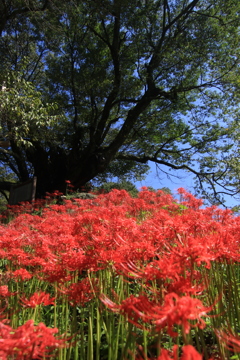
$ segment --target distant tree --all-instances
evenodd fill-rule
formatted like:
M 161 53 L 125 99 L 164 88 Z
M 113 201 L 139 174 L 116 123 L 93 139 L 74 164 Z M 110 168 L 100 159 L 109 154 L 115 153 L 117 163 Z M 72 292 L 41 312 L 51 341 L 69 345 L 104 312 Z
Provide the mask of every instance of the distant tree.
M 155 163 L 160 171 L 183 170 L 195 176 L 197 190 L 212 201 L 221 201 L 224 194 L 236 195 L 239 191 L 234 170 L 233 160 L 239 145 L 235 140 L 236 124 L 238 119 L 239 83 L 239 5 L 237 0 L 152 0 L 144 1 L 108 0 L 38 1 L 11 0 L 0 3 L 0 7 L 9 4 L 4 10 L 0 43 L 0 81 L 9 91 L 1 91 L 0 121 L 2 125 L 2 141 L 10 141 L 10 147 L 1 149 L 1 164 L 13 172 L 21 182 L 34 174 L 38 179 L 37 194 L 42 196 L 46 191 L 65 190 L 65 180 L 70 180 L 77 189 L 92 179 L 99 183 L 116 176 L 132 180 L 142 178 L 147 171 L 149 162 Z M 10 186 L 3 181 L 0 186 L 3 192 Z M 234 178 L 230 183 L 226 181 L 228 174 Z
M 162 191 L 165 193 L 166 194 L 172 195 L 172 194 L 171 190 L 167 187 L 163 187 L 163 188 L 158 189 Z
M 112 190 L 114 189 L 121 190 L 126 190 L 131 196 L 136 197 L 138 193 L 138 190 L 135 185 L 130 182 L 125 180 L 126 181 L 113 182 L 111 181 L 103 183 L 101 186 L 97 187 L 94 189 L 93 190 L 98 192 L 101 193 L 108 193 Z

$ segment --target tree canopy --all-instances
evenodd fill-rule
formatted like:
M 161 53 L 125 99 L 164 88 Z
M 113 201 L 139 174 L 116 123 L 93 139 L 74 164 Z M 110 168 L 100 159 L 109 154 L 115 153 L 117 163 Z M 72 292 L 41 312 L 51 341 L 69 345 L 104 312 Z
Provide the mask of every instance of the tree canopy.
M 76 189 L 91 180 L 104 181 L 110 177 L 121 177 L 127 179 L 140 179 L 147 171 L 149 162 L 155 163 L 160 171 L 182 169 L 194 174 L 200 195 L 220 201 L 225 194 L 237 195 L 240 191 L 239 180 L 239 69 L 239 5 L 237 0 L 134 0 L 130 2 L 123 0 L 54 1 L 1 0 L 0 7 L 2 15 L 0 45 L 0 80 L 2 84 L 0 112 L 1 131 L 0 138 L 0 160 L 2 165 L 0 188 L 2 192 L 8 190 L 12 180 L 25 181 L 34 174 L 38 178 L 37 196 L 56 189 L 64 192 L 66 180 L 70 180 Z

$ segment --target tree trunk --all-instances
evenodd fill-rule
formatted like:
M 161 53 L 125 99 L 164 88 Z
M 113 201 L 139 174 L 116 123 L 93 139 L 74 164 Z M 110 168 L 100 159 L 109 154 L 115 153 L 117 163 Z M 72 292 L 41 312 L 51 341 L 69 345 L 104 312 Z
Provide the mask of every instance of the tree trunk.
M 66 156 L 61 149 L 53 148 L 48 151 L 44 149 L 38 144 L 34 144 L 34 148 L 28 149 L 27 154 L 27 158 L 32 164 L 34 168 L 34 174 L 37 178 L 36 197 L 39 198 L 43 198 L 47 192 L 51 193 L 57 190 L 61 192 L 65 193 L 66 189 L 66 183 L 65 185 L 66 175 Z
M 106 169 L 108 163 L 104 155 L 101 151 L 92 153 L 79 154 L 71 152 L 70 154 L 66 155 L 62 149 L 58 148 L 52 148 L 47 151 L 38 144 L 34 144 L 34 148 L 27 150 L 27 157 L 34 167 L 34 174 L 37 178 L 36 197 L 39 198 L 43 198 L 46 194 L 46 192 L 51 193 L 57 190 L 63 193 L 66 193 L 66 180 L 70 181 L 76 190 L 80 189 L 84 185 Z

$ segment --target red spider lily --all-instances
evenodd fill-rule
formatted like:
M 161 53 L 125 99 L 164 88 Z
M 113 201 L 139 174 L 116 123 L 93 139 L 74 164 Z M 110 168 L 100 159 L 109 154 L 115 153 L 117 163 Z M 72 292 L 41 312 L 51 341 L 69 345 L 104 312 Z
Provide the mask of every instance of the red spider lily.
M 81 271 L 87 268 L 88 261 L 88 257 L 87 259 L 84 252 L 81 248 L 77 247 L 73 248 L 75 249 L 69 249 L 68 251 L 61 254 L 61 266 L 66 269 L 73 272 L 77 270 L 81 273 Z
M 27 280 L 32 274 L 45 282 L 52 283 L 64 293 L 72 306 L 78 304 L 83 305 L 93 297 L 93 290 L 86 279 L 76 284 L 69 285 L 76 276 L 84 271 L 94 272 L 108 268 L 128 279 L 130 283 L 129 290 L 140 287 L 147 293 L 129 297 L 120 303 L 113 296 L 114 302 L 102 295 L 101 299 L 109 309 L 122 314 L 139 327 L 155 326 L 158 330 L 164 328 L 173 336 L 177 334 L 173 332 L 175 324 L 181 327 L 187 334 L 192 326 L 205 327 L 203 319 L 213 307 L 206 308 L 196 297 L 203 291 L 200 275 L 203 266 L 210 267 L 213 261 L 240 261 L 240 220 L 229 213 L 216 208 L 200 209 L 201 203 L 182 190 L 186 207 L 181 207 L 170 196 L 144 189 L 136 200 L 123 191 L 114 191 L 110 194 L 102 195 L 92 201 L 84 200 L 76 200 L 75 204 L 69 203 L 65 206 L 53 205 L 44 210 L 42 217 L 28 214 L 17 217 L 8 226 L 0 227 L 0 257 L 7 260 L 11 265 L 11 269 L 22 268 L 10 274 L 17 280 Z M 30 299 L 22 298 L 22 304 L 33 307 L 44 303 L 44 297 L 34 294 Z M 0 297 L 8 294 L 6 288 L 0 288 Z M 1 279 L 1 284 L 7 284 L 6 272 Z M 170 354 L 163 351 L 161 356 L 170 356 Z M 13 288 L 17 285 L 12 282 Z M 192 351 L 188 350 L 187 356 Z
M 184 269 L 184 264 L 183 262 L 178 260 L 174 254 L 168 253 L 163 255 L 162 255 L 160 259 L 159 260 L 155 260 L 155 259 L 148 264 L 145 269 L 145 277 L 147 280 L 162 279 L 166 279 L 177 280 L 178 282 L 180 274 L 183 273 Z
M 182 354 L 180 358 L 178 356 L 178 352 L 177 354 L 178 349 L 176 344 L 173 348 L 173 358 L 169 356 L 168 351 L 164 349 L 162 350 L 161 355 L 156 359 L 159 360 L 173 360 L 171 359 L 178 360 L 202 360 L 202 355 L 198 353 L 196 349 L 191 345 L 186 345 L 182 347 Z
M 0 296 L 5 298 L 8 297 L 9 297 L 15 294 L 16 293 L 9 292 L 8 287 L 7 285 L 3 285 L 1 286 L 0 287 Z
M 215 333 L 217 336 L 219 340 L 228 350 L 233 351 L 239 353 L 240 351 L 240 336 L 235 334 L 234 333 L 231 329 L 223 330 L 219 330 L 215 329 Z
M 170 293 L 165 296 L 164 305 L 161 307 L 153 306 L 150 314 L 150 310 L 148 314 L 149 319 L 154 319 L 153 323 L 160 329 L 167 325 L 168 332 L 170 336 L 178 336 L 172 329 L 174 325 L 181 325 L 185 333 L 188 334 L 191 327 L 198 327 L 202 330 L 205 326 L 205 323 L 202 317 L 206 317 L 208 312 L 212 311 L 212 307 L 204 307 L 202 303 L 199 299 L 188 296 L 184 296 L 180 297 L 174 293 Z M 190 323 L 189 320 L 196 320 L 195 324 Z
M 179 335 L 173 329 L 174 325 L 181 325 L 187 335 L 192 327 L 198 327 L 202 330 L 205 326 L 205 323 L 202 317 L 206 317 L 208 312 L 212 311 L 212 307 L 204 307 L 200 300 L 189 296 L 184 296 L 180 297 L 174 293 L 168 293 L 164 299 L 164 304 L 160 306 L 156 303 L 148 300 L 147 296 L 142 296 L 136 297 L 132 295 L 128 298 L 122 301 L 122 302 L 119 306 L 103 295 L 100 296 L 101 301 L 110 309 L 115 312 L 118 312 L 127 316 L 129 321 L 139 326 L 138 320 L 155 325 L 157 330 L 167 327 L 168 334 L 173 337 Z M 195 320 L 195 324 L 189 322 Z
M 209 253 L 208 249 L 204 243 L 201 243 L 201 239 L 197 237 L 187 236 L 182 237 L 178 234 L 176 234 L 176 239 L 173 245 L 171 246 L 164 245 L 169 249 L 169 252 L 177 258 L 179 257 L 181 262 L 185 263 L 189 262 L 190 267 L 192 268 L 194 264 L 201 265 L 201 263 L 206 263 L 205 268 L 210 268 L 210 262 L 216 258 L 210 253 Z
M 74 184 L 73 186 L 70 180 L 65 180 L 66 185 L 68 190 L 70 189 L 68 188 L 74 188 Z
M 182 354 L 180 360 L 202 360 L 202 355 L 200 355 L 192 345 L 184 345 L 182 349 Z
M 116 304 L 103 294 L 100 294 L 100 299 L 111 311 L 120 313 L 121 314 L 127 316 L 128 321 L 138 327 L 143 328 L 143 326 L 138 323 L 139 319 L 144 318 L 145 314 L 142 312 L 143 308 L 147 309 L 147 308 L 150 304 L 147 298 L 143 296 L 136 297 L 132 295 L 128 298 L 122 301 L 121 305 Z M 138 309 L 138 306 L 140 302 L 141 304 L 141 310 Z
M 178 191 L 179 195 L 180 193 L 181 200 L 180 200 L 182 204 L 188 207 L 189 208 L 193 208 L 191 209 L 198 210 L 203 204 L 203 200 L 199 199 L 196 199 L 193 195 L 189 193 L 183 188 L 179 188 Z
M 66 295 L 67 295 L 71 305 L 79 305 L 84 306 L 85 304 L 93 299 L 95 295 L 95 291 L 92 289 L 92 285 L 87 277 L 81 281 L 70 285 L 69 288 L 62 288 L 61 287 L 60 292 Z M 94 284 L 95 286 L 95 281 Z
M 161 350 L 161 354 L 155 359 L 158 360 L 201 360 L 203 359 L 202 355 L 198 353 L 196 349 L 191 345 L 186 345 L 182 347 L 182 354 L 179 358 L 178 353 L 178 346 L 176 345 L 174 345 L 172 351 L 171 351 L 164 349 Z M 146 360 L 146 357 L 143 358 L 138 356 L 136 360 Z M 148 358 L 147 358 L 147 360 L 152 360 Z
M 179 295 L 179 296 L 184 295 L 200 295 L 206 287 L 201 284 L 193 284 L 193 280 L 197 280 L 202 281 L 202 277 L 200 272 L 194 271 L 192 275 L 192 273 L 187 273 L 186 271 L 186 278 L 182 277 L 177 281 L 172 282 L 174 283 L 167 283 L 167 281 L 164 285 L 165 288 L 168 293 L 175 293 Z
M 16 281 L 17 281 L 21 280 L 19 281 L 30 280 L 32 278 L 32 274 L 29 273 L 26 269 L 23 268 L 16 270 L 13 272 L 12 271 L 12 276 L 14 277 Z
M 23 360 L 39 359 L 43 357 L 51 354 L 51 352 L 60 347 L 63 347 L 67 344 L 64 340 L 56 338 L 54 335 L 58 332 L 58 328 L 48 328 L 42 323 L 36 326 L 34 326 L 33 320 L 29 320 L 23 325 L 16 329 L 11 328 L 10 326 L 6 325 L 2 322 L 0 322 L 0 356 L 1 360 L 7 360 L 10 358 L 14 359 Z
M 126 277 L 131 278 L 140 278 L 138 279 L 144 278 L 145 274 L 144 269 L 142 269 L 138 266 L 137 266 L 130 260 L 129 259 L 126 263 L 122 262 L 114 266 L 118 272 L 125 275 Z
M 67 273 L 67 269 L 66 269 L 60 264 L 53 263 L 49 262 L 50 263 L 46 264 L 42 270 L 43 274 L 42 276 L 40 275 L 37 277 L 40 279 L 46 281 L 50 283 L 54 283 L 56 282 L 60 284 L 68 281 L 71 281 L 71 275 Z
M 27 307 L 34 308 L 39 305 L 43 305 L 45 306 L 50 305 L 54 305 L 55 298 L 50 298 L 50 296 L 48 293 L 42 292 L 36 292 L 31 296 L 29 300 L 25 298 L 20 298 L 21 302 L 22 302 L 23 306 Z

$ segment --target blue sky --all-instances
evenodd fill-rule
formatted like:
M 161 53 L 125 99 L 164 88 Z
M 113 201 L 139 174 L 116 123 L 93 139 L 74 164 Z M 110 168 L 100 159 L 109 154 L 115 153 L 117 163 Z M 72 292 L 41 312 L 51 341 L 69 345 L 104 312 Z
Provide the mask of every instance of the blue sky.
M 141 186 L 150 186 L 154 188 L 154 189 L 158 189 L 164 187 L 168 187 L 171 191 L 174 196 L 176 196 L 178 188 L 182 187 L 188 191 L 194 194 L 194 188 L 193 190 L 194 182 L 192 175 L 182 170 L 177 171 L 172 169 L 171 175 L 172 175 L 169 179 L 164 172 L 157 171 L 159 172 L 157 173 L 155 164 L 151 164 L 151 169 L 145 180 L 134 183 L 139 190 Z M 226 201 L 225 205 L 229 208 L 234 206 L 239 205 L 239 201 L 238 201 L 230 196 L 225 197 Z M 167 170 L 166 168 L 162 170 Z

